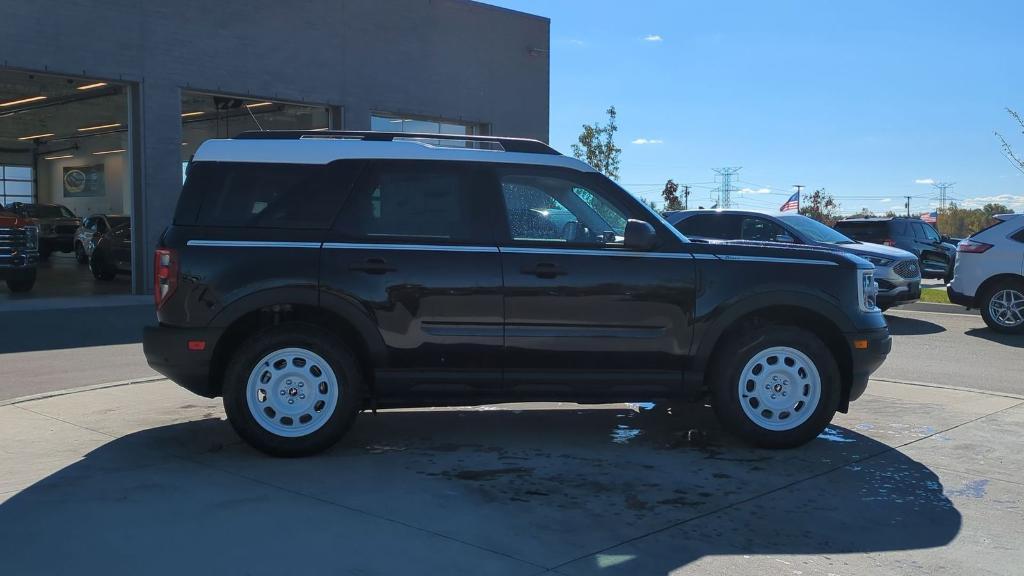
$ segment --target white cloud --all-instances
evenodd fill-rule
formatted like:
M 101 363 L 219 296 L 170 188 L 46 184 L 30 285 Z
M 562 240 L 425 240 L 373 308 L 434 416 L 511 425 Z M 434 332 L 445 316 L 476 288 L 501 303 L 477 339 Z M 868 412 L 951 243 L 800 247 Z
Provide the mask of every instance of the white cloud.
M 771 190 L 767 188 L 751 189 L 753 188 L 743 188 L 738 191 L 739 194 L 770 194 Z
M 634 140 L 633 139 L 632 144 L 641 145 L 651 144 L 652 145 L 658 144 L 662 144 L 664 140 L 656 139 L 638 138 Z
M 582 40 L 574 38 L 566 39 L 566 43 L 577 46 L 584 46 L 586 43 Z
M 1024 196 L 1020 195 L 1000 194 L 1000 195 L 976 197 L 965 199 L 960 205 L 967 208 L 980 208 L 989 203 L 997 203 L 1005 205 L 1017 212 L 1024 211 Z
M 663 37 L 657 34 L 652 34 L 645 37 L 644 36 L 644 40 L 650 42 L 659 42 L 663 41 Z
M 880 203 L 888 203 L 892 201 L 892 199 L 890 198 L 885 198 L 880 200 Z
M 917 179 L 915 180 L 915 184 L 924 184 L 928 185 L 936 183 L 935 182 L 935 180 L 931 178 L 925 178 L 921 179 Z

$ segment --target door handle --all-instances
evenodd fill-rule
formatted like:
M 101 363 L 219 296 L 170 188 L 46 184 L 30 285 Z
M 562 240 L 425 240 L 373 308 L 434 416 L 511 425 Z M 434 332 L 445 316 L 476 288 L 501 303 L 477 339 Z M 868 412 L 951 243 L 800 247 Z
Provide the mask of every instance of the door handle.
M 554 278 L 558 276 L 567 274 L 567 271 L 553 263 L 549 262 L 540 262 L 533 266 L 525 266 L 520 270 L 524 274 L 533 275 L 542 278 Z
M 383 274 L 398 270 L 393 266 L 389 265 L 383 258 L 369 258 L 362 263 L 352 264 L 347 268 L 351 271 L 365 272 L 371 274 Z

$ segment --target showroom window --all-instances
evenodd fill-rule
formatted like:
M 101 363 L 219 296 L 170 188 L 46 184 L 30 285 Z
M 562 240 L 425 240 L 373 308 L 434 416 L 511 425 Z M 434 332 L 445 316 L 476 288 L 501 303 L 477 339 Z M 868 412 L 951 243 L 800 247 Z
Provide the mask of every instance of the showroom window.
M 444 134 L 477 135 L 481 133 L 479 124 L 440 119 L 429 119 L 409 117 L 381 113 L 371 115 L 371 131 Z
M 33 168 L 28 166 L 0 165 L 0 204 L 6 205 L 15 202 L 33 203 Z

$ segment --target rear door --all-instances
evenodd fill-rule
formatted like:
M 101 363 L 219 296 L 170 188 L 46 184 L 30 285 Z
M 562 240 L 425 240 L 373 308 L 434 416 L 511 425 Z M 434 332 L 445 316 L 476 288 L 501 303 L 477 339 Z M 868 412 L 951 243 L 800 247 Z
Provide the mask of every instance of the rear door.
M 915 244 L 919 251 L 922 269 L 928 273 L 945 275 L 949 270 L 950 262 L 947 253 L 943 250 L 939 234 L 930 226 L 923 222 L 910 222 L 908 226 L 912 229 L 915 239 Z
M 387 357 L 376 375 L 377 392 L 390 397 L 479 395 L 481 391 L 498 390 L 501 384 L 502 330 L 501 262 L 494 238 L 496 200 L 481 163 L 422 161 L 372 161 L 348 198 L 337 221 L 325 241 L 321 264 L 321 305 L 328 308 L 354 306 L 376 326 Z
M 602 176 L 565 169 L 530 166 L 504 166 L 496 169 L 506 210 L 500 243 L 505 289 L 505 382 L 512 393 L 528 397 L 546 396 L 579 398 L 670 393 L 681 384 L 682 370 L 690 347 L 695 289 L 695 262 L 674 234 L 660 229 L 661 247 L 648 253 L 625 249 L 623 239 L 627 218 L 651 220 L 650 215 Z

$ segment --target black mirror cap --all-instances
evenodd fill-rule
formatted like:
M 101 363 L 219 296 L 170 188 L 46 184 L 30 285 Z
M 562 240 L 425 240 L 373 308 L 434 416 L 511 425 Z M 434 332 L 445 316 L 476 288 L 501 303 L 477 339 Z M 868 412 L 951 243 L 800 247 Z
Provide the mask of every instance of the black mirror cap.
M 629 219 L 626 224 L 624 235 L 624 244 L 626 248 L 639 251 L 647 251 L 653 249 L 657 243 L 657 235 L 653 226 L 649 223 L 645 221 L 633 219 Z

